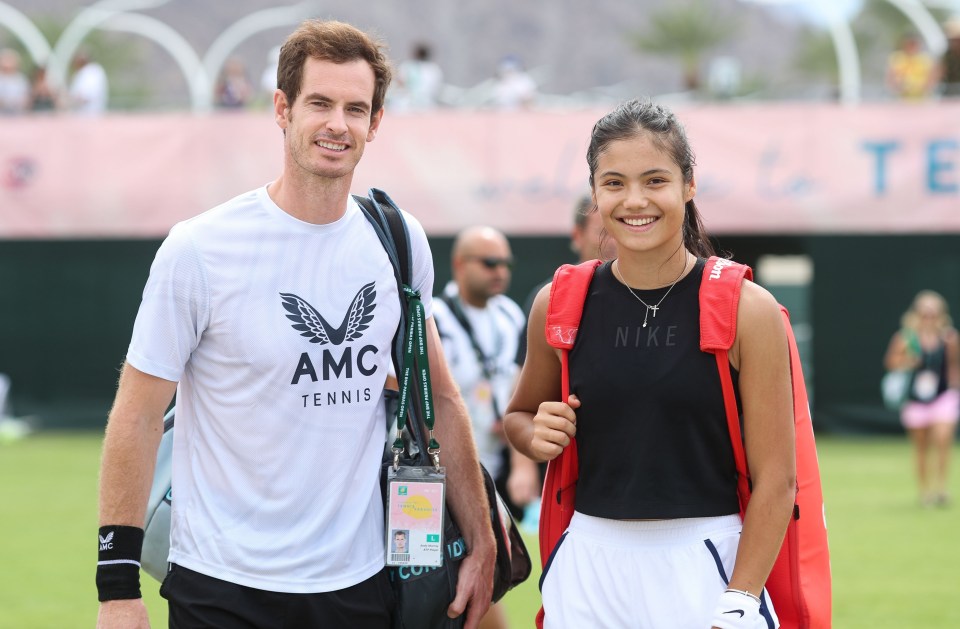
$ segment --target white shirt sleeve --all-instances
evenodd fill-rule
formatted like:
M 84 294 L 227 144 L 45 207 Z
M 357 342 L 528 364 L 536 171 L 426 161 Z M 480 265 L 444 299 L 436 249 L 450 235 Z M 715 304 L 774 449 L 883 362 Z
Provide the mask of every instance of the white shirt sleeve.
M 202 260 L 188 229 L 183 223 L 174 227 L 157 252 L 143 294 L 126 360 L 138 370 L 171 381 L 179 381 L 189 357 L 196 348 L 207 325 L 209 312 L 209 295 Z

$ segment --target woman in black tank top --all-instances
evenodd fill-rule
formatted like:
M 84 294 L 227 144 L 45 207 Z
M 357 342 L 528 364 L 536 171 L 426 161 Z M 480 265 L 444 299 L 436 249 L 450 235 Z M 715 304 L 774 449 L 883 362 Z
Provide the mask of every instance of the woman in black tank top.
M 950 500 L 947 486 L 949 465 L 960 412 L 960 336 L 952 323 L 947 302 L 941 294 L 931 290 L 923 290 L 916 295 L 910 307 L 901 318 L 901 327 L 890 340 L 884 360 L 886 370 L 905 370 L 911 374 L 906 400 L 900 410 L 901 421 L 913 443 L 920 503 L 924 506 L 947 506 Z
M 674 523 L 681 531 L 690 522 L 728 521 L 739 512 L 730 444 L 715 359 L 699 350 L 699 303 L 697 297 L 704 260 L 713 253 L 694 201 L 696 190 L 693 155 L 682 126 L 670 111 L 649 102 L 630 100 L 596 123 L 587 154 L 594 208 L 601 215 L 606 237 L 615 240 L 619 257 L 600 266 L 594 274 L 570 358 L 570 398 L 561 401 L 561 366 L 558 351 L 548 345 L 543 333 L 551 287 L 540 290 L 530 314 L 527 358 L 504 421 L 507 434 L 515 448 L 538 462 L 555 459 L 576 435 L 580 464 L 574 518 L 568 531 L 582 557 L 602 557 L 603 539 L 579 534 L 575 524 L 587 521 L 594 531 L 636 528 L 641 546 L 646 526 L 632 527 L 637 521 L 652 522 L 658 532 Z M 746 451 L 754 489 L 727 572 L 697 590 L 689 588 L 689 580 L 706 579 L 677 554 L 674 563 L 650 575 L 651 568 L 625 552 L 615 568 L 621 576 L 608 583 L 606 566 L 577 564 L 573 552 L 557 544 L 541 583 L 548 626 L 606 626 L 622 622 L 645 627 L 775 627 L 777 620 L 763 599 L 763 587 L 779 550 L 794 503 L 795 477 L 792 398 L 787 340 L 777 302 L 766 290 L 744 280 L 737 317 L 737 336 L 729 355 L 738 386 Z M 564 600 L 612 590 L 623 590 L 623 596 L 603 598 L 609 603 L 575 608 Z M 656 612 L 664 600 L 683 601 L 689 615 Z

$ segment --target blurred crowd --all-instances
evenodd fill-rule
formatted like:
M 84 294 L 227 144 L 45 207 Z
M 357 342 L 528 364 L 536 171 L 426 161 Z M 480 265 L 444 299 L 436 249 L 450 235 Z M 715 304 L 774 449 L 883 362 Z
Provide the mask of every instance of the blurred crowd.
M 474 107 L 507 111 L 533 107 L 543 102 L 536 75 L 528 70 L 519 56 L 511 53 L 502 56 L 488 79 L 474 88 L 466 90 L 445 83 L 443 64 L 436 59 L 432 46 L 426 42 L 415 42 L 406 58 L 397 64 L 394 82 L 388 96 L 388 105 L 393 112 L 414 112 L 459 105 L 467 102 Z M 13 48 L 0 48 L 0 115 L 15 115 L 30 112 L 68 111 L 86 115 L 97 115 L 108 110 L 109 89 L 107 71 L 82 48 L 75 56 L 62 90 L 54 89 L 48 80 L 46 68 L 41 66 L 25 68 L 21 54 Z M 906 35 L 888 57 L 885 78 L 886 93 L 892 98 L 914 101 L 960 97 L 960 18 L 953 18 L 943 25 L 948 47 L 940 56 L 931 54 L 920 37 L 913 33 Z M 270 50 L 263 70 L 259 77 L 251 73 L 241 58 L 233 56 L 225 61 L 213 88 L 213 106 L 220 110 L 239 110 L 268 107 L 272 101 L 276 80 L 276 69 L 279 52 L 279 47 Z
M 103 66 L 92 58 L 89 51 L 81 48 L 74 57 L 65 89 L 55 90 L 47 77 L 47 69 L 42 66 L 33 67 L 28 76 L 20 53 L 12 48 L 0 48 L 0 115 L 63 111 L 87 115 L 98 115 L 107 111 L 109 106 L 109 86 L 107 73 Z M 440 64 L 434 60 L 431 45 L 419 41 L 413 46 L 409 58 L 399 63 L 389 98 L 389 105 L 393 111 L 422 111 L 448 105 L 444 95 L 444 75 Z M 265 68 L 256 82 L 240 57 L 232 56 L 226 60 L 214 86 L 213 105 L 217 110 L 240 110 L 266 107 L 271 105 L 276 84 L 276 69 L 279 57 L 279 46 L 270 51 Z M 528 108 L 536 103 L 538 88 L 536 81 L 526 70 L 518 56 L 510 53 L 501 59 L 492 78 L 487 81 L 480 106 L 505 110 Z
M 0 52 L 0 115 L 14 115 L 30 112 L 48 112 L 64 110 L 83 115 L 99 115 L 107 110 L 109 89 L 107 74 L 103 66 L 94 60 L 88 51 L 81 49 L 74 55 L 67 89 L 62 94 L 53 89 L 47 78 L 46 68 L 42 66 L 34 67 L 29 77 L 23 72 L 21 55 L 13 48 L 2 48 Z

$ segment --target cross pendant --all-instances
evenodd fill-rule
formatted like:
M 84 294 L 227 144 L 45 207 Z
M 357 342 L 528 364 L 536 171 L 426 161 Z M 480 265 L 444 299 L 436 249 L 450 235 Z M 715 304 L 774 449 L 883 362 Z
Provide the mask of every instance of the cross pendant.
M 648 323 L 648 316 L 652 310 L 653 316 L 656 317 L 656 311 L 660 308 L 656 305 L 650 306 L 645 304 L 646 308 L 644 319 L 642 327 L 647 327 Z

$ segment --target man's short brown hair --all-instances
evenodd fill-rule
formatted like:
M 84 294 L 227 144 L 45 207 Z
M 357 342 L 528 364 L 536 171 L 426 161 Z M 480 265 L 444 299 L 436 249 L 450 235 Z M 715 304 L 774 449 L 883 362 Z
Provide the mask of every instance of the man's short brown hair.
M 392 72 L 384 44 L 351 25 L 342 22 L 314 19 L 303 22 L 287 39 L 282 46 L 279 59 L 277 75 L 277 87 L 284 92 L 291 105 L 301 92 L 303 72 L 307 57 L 340 64 L 360 59 L 367 61 L 374 71 L 375 85 L 372 103 L 371 116 L 377 113 L 383 106 L 387 90 L 392 78 Z

